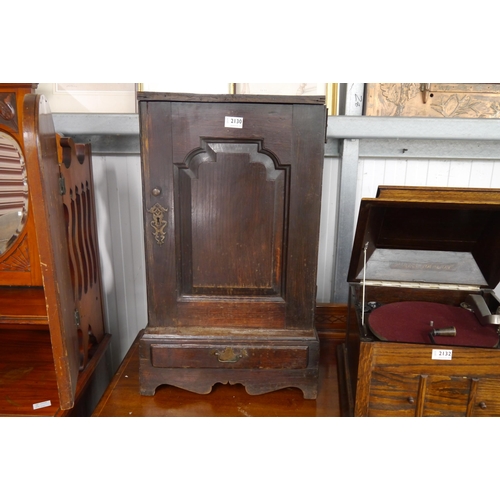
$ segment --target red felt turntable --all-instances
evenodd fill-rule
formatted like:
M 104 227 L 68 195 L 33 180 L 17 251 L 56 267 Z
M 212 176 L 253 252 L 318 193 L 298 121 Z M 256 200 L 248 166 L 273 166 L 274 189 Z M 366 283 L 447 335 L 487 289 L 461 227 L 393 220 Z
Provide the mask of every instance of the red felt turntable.
M 493 290 L 500 280 L 500 190 L 487 189 L 398 187 L 379 187 L 376 198 L 361 201 L 348 278 L 350 289 L 348 326 L 345 344 L 339 348 L 339 364 L 344 415 L 369 416 L 435 416 L 500 415 L 500 353 L 499 346 L 500 302 Z
M 464 301 L 459 307 L 435 302 L 414 301 L 393 302 L 374 309 L 368 316 L 368 328 L 379 340 L 397 342 L 407 342 L 421 344 L 442 344 L 452 346 L 465 346 L 491 348 L 496 348 L 499 342 L 498 325 L 494 322 L 499 315 L 490 315 L 492 319 L 491 323 L 482 324 L 470 305 Z

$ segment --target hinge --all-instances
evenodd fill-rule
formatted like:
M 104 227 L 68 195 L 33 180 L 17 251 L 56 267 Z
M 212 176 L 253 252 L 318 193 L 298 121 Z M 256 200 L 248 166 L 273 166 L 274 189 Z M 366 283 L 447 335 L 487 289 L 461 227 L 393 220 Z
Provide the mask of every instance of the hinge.
M 59 177 L 59 178 L 59 184 L 60 194 L 65 196 L 66 192 L 65 178 L 62 176 Z
M 75 323 L 78 328 L 80 325 L 80 314 L 78 310 L 75 310 L 74 313 Z
M 431 289 L 444 290 L 473 291 L 479 291 L 481 287 L 472 285 L 450 284 L 431 283 L 417 282 L 410 282 L 382 281 L 366 280 L 365 283 L 366 286 L 397 287 L 406 288 Z
M 431 84 L 429 83 L 421 83 L 420 86 L 420 91 L 422 95 L 422 100 L 424 104 L 426 103 L 430 94 L 431 90 Z

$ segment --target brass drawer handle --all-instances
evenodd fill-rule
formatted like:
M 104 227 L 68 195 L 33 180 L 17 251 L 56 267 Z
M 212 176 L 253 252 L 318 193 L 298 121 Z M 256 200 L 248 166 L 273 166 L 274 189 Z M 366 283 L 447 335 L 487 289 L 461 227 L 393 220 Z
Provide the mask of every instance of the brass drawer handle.
M 215 351 L 214 353 L 217 357 L 219 362 L 224 363 L 235 363 L 247 355 L 246 349 L 239 352 L 235 352 L 232 347 L 227 347 L 222 351 Z
M 483 401 L 479 403 L 479 407 L 482 409 L 486 409 L 487 407 L 486 403 Z
M 415 401 L 413 397 L 409 396 L 411 397 L 407 397 L 409 398 L 407 399 L 410 404 L 414 404 Z

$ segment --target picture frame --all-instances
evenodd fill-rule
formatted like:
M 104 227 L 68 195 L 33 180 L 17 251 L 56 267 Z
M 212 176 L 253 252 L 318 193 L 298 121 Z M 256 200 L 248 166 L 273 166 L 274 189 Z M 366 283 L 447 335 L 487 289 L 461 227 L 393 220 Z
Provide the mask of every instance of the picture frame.
M 101 113 L 105 114 L 110 113 L 122 114 L 127 113 L 136 113 L 137 109 L 136 101 L 137 83 L 39 83 L 36 92 L 42 94 L 46 97 L 52 112 L 57 113 Z
M 184 85 L 170 88 L 172 84 L 120 83 L 39 83 L 36 92 L 44 95 L 47 99 L 52 112 L 59 113 L 112 113 L 117 114 L 137 112 L 137 92 L 144 91 L 190 92 L 201 93 L 260 94 L 275 95 L 324 95 L 329 115 L 338 115 L 338 83 L 239 83 L 205 84 L 193 83 L 186 89 Z
M 234 94 L 273 95 L 324 95 L 329 115 L 338 115 L 338 83 L 230 83 L 230 92 Z
M 365 116 L 397 116 L 443 118 L 474 118 L 487 119 L 500 117 L 500 83 L 367 83 L 365 94 Z
M 211 94 L 225 94 L 230 93 L 230 84 L 222 82 L 212 81 L 198 81 L 190 81 L 183 83 L 172 81 L 174 82 L 152 83 L 137 83 L 137 92 L 154 92 L 177 93 Z

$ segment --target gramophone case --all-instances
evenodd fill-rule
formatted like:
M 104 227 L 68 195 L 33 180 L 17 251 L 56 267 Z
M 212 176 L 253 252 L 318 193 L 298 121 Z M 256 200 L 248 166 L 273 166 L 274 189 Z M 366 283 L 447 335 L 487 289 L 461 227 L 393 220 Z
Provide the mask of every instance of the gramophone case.
M 171 94 L 145 93 L 138 94 L 140 115 L 148 310 L 148 326 L 142 331 L 140 343 L 140 390 L 143 395 L 153 395 L 159 385 L 168 384 L 200 394 L 210 393 L 215 383 L 243 384 L 249 394 L 259 394 L 289 387 L 298 387 L 308 399 L 316 399 L 318 379 L 319 341 L 314 325 L 316 278 L 323 157 L 326 132 L 326 109 L 322 97 Z
M 349 317 L 345 343 L 338 349 L 343 414 L 348 416 L 500 416 L 500 357 L 499 344 L 500 301 L 493 291 L 500 279 L 500 190 L 489 189 L 400 187 L 380 186 L 376 198 L 362 199 L 348 274 L 349 290 Z

